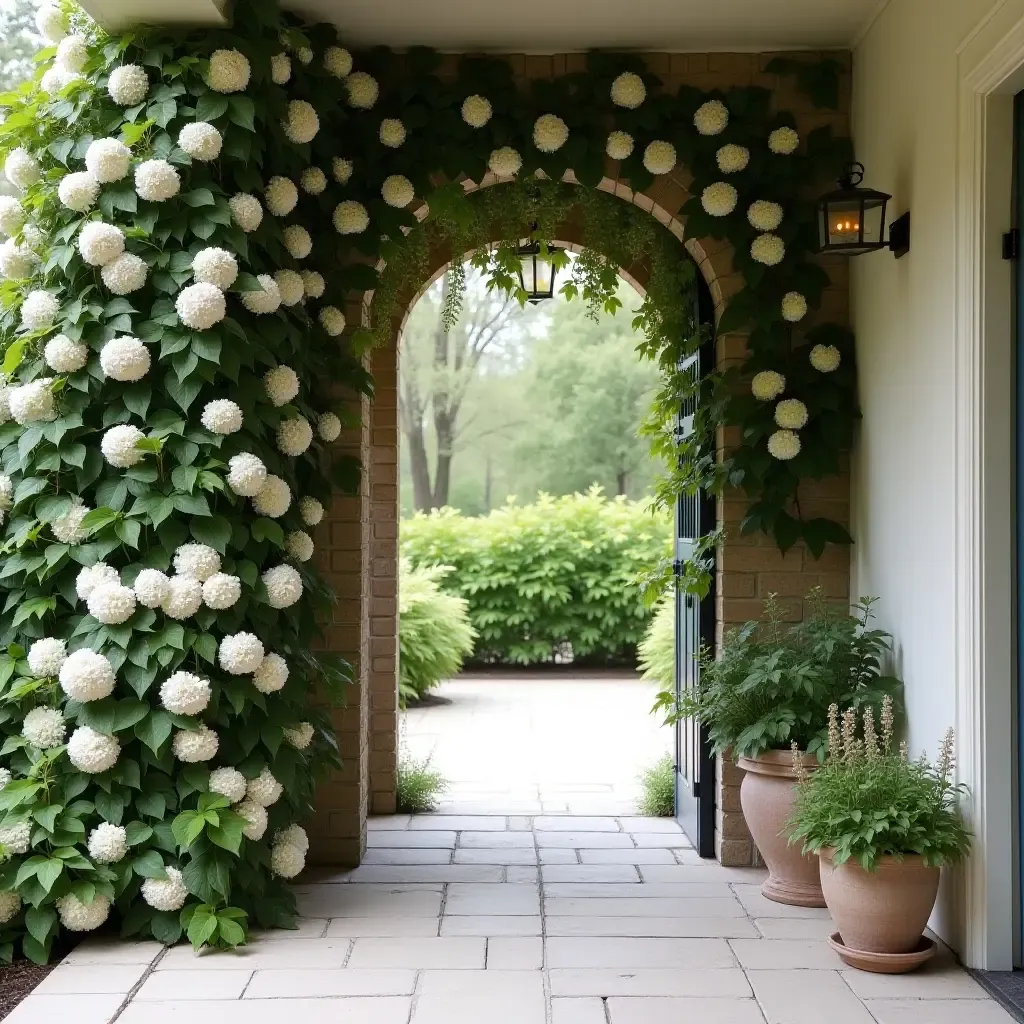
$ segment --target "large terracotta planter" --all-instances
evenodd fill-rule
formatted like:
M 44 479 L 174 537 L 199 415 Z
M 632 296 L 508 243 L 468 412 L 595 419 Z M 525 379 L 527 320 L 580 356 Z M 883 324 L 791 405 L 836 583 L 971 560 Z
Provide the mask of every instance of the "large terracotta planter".
M 889 954 L 905 954 L 917 950 L 936 899 L 940 876 L 940 868 L 925 866 L 921 857 L 910 854 L 901 861 L 889 856 L 879 858 L 875 872 L 866 871 L 852 860 L 836 867 L 832 861 L 833 850 L 825 849 L 820 852 L 820 878 L 827 905 L 845 946 L 858 951 Z
M 766 751 L 756 758 L 739 757 L 738 764 L 745 772 L 740 791 L 742 809 L 748 828 L 769 871 L 769 877 L 762 886 L 762 894 L 776 902 L 795 906 L 820 907 L 826 906 L 821 887 L 817 857 L 802 855 L 800 843 L 790 845 L 786 826 L 794 811 L 796 776 L 790 751 Z M 817 766 L 817 759 L 806 755 L 803 762 L 810 771 Z

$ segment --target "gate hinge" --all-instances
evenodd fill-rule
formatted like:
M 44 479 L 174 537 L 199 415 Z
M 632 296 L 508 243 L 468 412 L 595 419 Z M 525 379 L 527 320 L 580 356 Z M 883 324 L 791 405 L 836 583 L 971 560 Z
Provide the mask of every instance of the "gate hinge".
M 1020 255 L 1020 229 L 1014 228 L 1002 235 L 1002 258 L 1005 260 L 1017 260 Z
M 685 566 L 685 562 L 679 558 L 672 561 L 672 572 L 675 577 L 680 577 L 684 574 Z

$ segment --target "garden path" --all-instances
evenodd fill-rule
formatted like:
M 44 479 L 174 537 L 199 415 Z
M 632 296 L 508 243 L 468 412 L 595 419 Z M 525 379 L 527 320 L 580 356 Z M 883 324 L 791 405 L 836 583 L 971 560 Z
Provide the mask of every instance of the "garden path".
M 262 936 L 237 952 L 194 955 L 189 948 L 86 940 L 6 1019 L 5 1024 L 178 1024 L 278 1024 L 282 1020 L 319 1024 L 764 1024 L 1009 1024 L 1012 1020 L 945 951 L 923 970 L 904 977 L 847 971 L 823 940 L 832 927 L 826 911 L 776 905 L 759 894 L 760 870 L 727 868 L 699 859 L 671 820 L 630 817 L 423 815 L 371 820 L 367 863 L 353 871 L 312 873 L 295 887 L 303 917 L 299 930 Z
M 449 780 L 449 787 L 438 802 L 437 811 L 458 814 L 518 814 L 573 813 L 608 815 L 637 814 L 639 794 L 638 774 L 672 749 L 673 733 L 650 713 L 658 687 L 630 673 L 556 671 L 543 673 L 532 672 L 466 674 L 438 686 L 430 703 L 410 709 L 403 718 L 405 747 L 416 757 L 432 756 L 432 765 Z

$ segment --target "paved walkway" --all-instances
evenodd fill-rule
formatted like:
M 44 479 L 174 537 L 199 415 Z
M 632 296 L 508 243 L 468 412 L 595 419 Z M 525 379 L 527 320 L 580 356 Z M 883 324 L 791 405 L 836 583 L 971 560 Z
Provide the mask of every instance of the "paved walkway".
M 728 869 L 698 859 L 674 824 L 663 819 L 597 817 L 427 816 L 372 820 L 368 864 L 348 873 L 323 874 L 295 887 L 304 919 L 298 932 L 273 932 L 234 954 L 193 955 L 185 946 L 165 951 L 155 944 L 84 943 L 7 1018 L 6 1024 L 180 1024 L 508 1024 L 1010 1024 L 1011 1019 L 947 954 L 912 976 L 882 976 L 846 970 L 823 941 L 831 927 L 826 911 L 786 907 L 760 896 L 758 869 Z
M 410 709 L 404 717 L 405 742 L 412 755 L 428 756 L 451 783 L 436 809 L 449 813 L 541 814 L 546 813 L 635 814 L 640 793 L 637 775 L 672 749 L 673 732 L 650 713 L 657 687 L 633 675 L 544 673 L 538 674 L 464 675 L 432 691 L 444 702 Z

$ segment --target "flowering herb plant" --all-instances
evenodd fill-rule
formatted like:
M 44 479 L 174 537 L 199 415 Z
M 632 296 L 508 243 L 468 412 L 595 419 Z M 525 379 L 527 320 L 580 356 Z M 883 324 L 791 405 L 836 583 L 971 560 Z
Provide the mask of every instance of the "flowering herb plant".
M 854 859 L 867 871 L 875 870 L 881 857 L 919 855 L 929 867 L 960 862 L 969 852 L 971 836 L 962 819 L 959 805 L 967 787 L 955 782 L 954 736 L 951 728 L 941 742 L 937 764 L 931 765 L 924 754 L 916 761 L 909 760 L 906 743 L 894 744 L 894 720 L 892 700 L 888 696 L 882 704 L 879 735 L 873 707 L 862 710 L 863 735 L 857 737 L 858 713 L 849 707 L 840 718 L 838 704 L 829 708 L 829 751 L 823 766 L 809 773 L 795 756 L 799 782 L 790 842 L 802 842 L 805 854 L 831 848 L 835 865 Z

